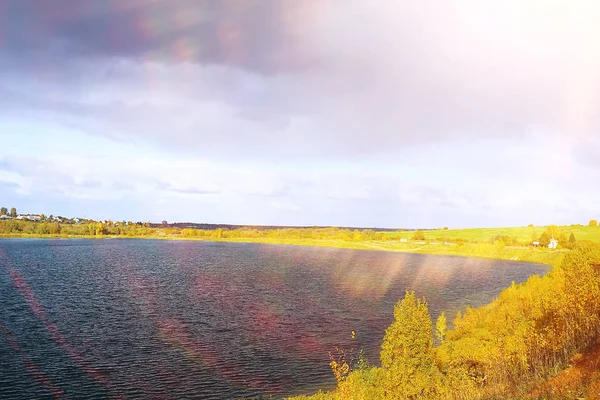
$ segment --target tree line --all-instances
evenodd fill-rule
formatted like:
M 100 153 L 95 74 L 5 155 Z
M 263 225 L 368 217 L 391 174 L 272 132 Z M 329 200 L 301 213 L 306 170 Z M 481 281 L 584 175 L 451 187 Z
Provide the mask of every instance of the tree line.
M 11 235 L 19 236 L 38 235 L 43 236 L 47 235 L 61 237 L 89 237 L 114 236 L 137 237 L 149 237 L 157 234 L 157 230 L 152 228 L 147 227 L 147 225 L 134 223 L 107 223 L 91 221 L 85 221 L 79 224 L 62 224 L 58 222 L 43 221 L 37 222 L 11 219 L 11 220 L 0 221 L 0 235 L 10 236 Z

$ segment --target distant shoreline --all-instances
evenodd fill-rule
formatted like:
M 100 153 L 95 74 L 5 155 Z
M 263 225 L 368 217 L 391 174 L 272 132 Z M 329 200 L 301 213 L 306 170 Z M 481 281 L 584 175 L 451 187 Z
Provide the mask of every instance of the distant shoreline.
M 379 251 L 456 256 L 523 262 L 528 262 L 553 266 L 558 264 L 569 250 L 550 250 L 543 248 L 497 246 L 485 243 L 465 244 L 458 245 L 454 244 L 447 245 L 441 242 L 414 242 L 404 243 L 397 241 L 354 241 L 327 239 L 296 239 L 274 238 L 200 238 L 176 236 L 113 236 L 109 235 L 101 236 L 91 236 L 31 235 L 0 235 L 0 239 L 84 239 L 95 240 L 118 239 L 137 239 L 176 241 L 197 241 L 206 242 L 275 244 L 311 247 Z

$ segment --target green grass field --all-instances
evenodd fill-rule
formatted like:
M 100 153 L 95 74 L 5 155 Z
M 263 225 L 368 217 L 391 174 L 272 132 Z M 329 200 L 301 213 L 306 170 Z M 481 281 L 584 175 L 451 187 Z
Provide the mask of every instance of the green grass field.
M 269 232 L 263 237 L 244 236 L 220 238 L 210 235 L 216 231 L 205 231 L 205 236 L 190 237 L 182 234 L 183 232 L 157 228 L 145 236 L 122 236 L 106 235 L 98 236 L 42 235 L 18 233 L 1 234 L 0 237 L 23 237 L 64 238 L 71 237 L 100 239 L 115 238 L 129 238 L 175 240 L 200 240 L 230 242 L 246 242 L 339 248 L 351 248 L 355 249 L 454 255 L 534 262 L 550 265 L 556 265 L 568 250 L 564 249 L 560 242 L 557 251 L 540 247 L 535 249 L 528 245 L 549 228 L 539 227 L 487 228 L 445 230 L 443 229 L 423 231 L 426 240 L 412 240 L 401 242 L 401 238 L 411 239 L 415 235 L 415 231 L 390 232 L 378 239 L 354 238 L 339 239 L 326 237 L 318 238 L 285 237 L 285 235 L 300 234 L 304 231 L 309 233 L 313 229 L 284 231 L 280 236 L 278 231 L 272 231 L 275 235 L 270 237 Z M 559 226 L 554 228 L 557 238 L 561 234 L 568 236 L 573 233 L 577 241 L 589 240 L 595 242 L 600 242 L 600 227 L 580 226 Z M 492 239 L 499 234 L 517 238 L 517 242 L 506 245 L 499 243 L 493 244 Z M 454 242 L 458 239 L 463 239 L 465 243 Z M 445 244 L 446 241 L 454 243 Z
M 424 235 L 427 240 L 443 240 L 443 238 L 458 239 L 464 239 L 470 242 L 489 242 L 497 235 L 505 235 L 517 238 L 518 242 L 530 242 L 533 236 L 539 237 L 548 227 L 542 226 L 537 227 L 523 227 L 501 228 L 482 228 L 460 229 L 452 229 L 446 230 L 440 229 L 427 231 L 423 231 Z M 585 240 L 600 242 L 600 227 L 580 226 L 557 226 L 558 232 L 564 232 L 567 236 L 573 233 L 578 241 Z M 401 237 L 410 239 L 414 235 L 414 231 L 406 231 L 400 233 Z

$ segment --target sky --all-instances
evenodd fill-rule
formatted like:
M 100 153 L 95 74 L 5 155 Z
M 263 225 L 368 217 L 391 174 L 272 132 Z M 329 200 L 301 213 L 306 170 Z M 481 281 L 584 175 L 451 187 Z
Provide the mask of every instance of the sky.
M 507 0 L 500 2 L 473 0 L 382 0 L 375 2 L 358 0 L 5 0 L 0 1 L 0 204 L 24 212 L 116 220 L 294 225 L 330 225 L 397 228 L 479 227 L 585 223 L 600 216 L 600 134 L 600 3 L 593 0 Z

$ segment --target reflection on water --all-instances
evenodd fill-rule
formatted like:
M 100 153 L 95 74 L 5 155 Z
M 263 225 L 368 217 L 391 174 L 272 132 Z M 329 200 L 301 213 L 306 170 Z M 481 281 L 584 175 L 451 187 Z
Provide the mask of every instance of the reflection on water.
M 337 347 L 364 349 L 369 360 L 376 362 L 385 329 L 393 320 L 393 307 L 408 288 L 427 298 L 434 319 L 442 310 L 451 315 L 470 304 L 476 306 L 489 302 L 512 281 L 521 282 L 533 273 L 545 273 L 545 267 L 529 264 L 465 258 L 336 249 L 246 244 L 128 240 L 97 241 L 81 240 L 0 240 L 0 397 L 14 399 L 47 398 L 187 398 L 280 397 L 332 388 L 335 382 L 328 365 L 328 352 Z

